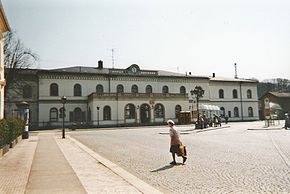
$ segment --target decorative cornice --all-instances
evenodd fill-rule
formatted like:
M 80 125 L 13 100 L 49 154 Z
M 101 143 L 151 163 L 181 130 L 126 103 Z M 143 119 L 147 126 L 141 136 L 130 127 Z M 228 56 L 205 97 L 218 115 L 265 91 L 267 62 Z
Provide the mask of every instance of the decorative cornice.
M 0 24 L 1 30 L 2 33 L 9 31 L 10 31 L 10 27 L 4 11 L 3 5 L 2 4 L 0 0 L 0 18 L 1 26 Z
M 75 74 L 69 75 L 71 74 L 64 75 L 49 73 L 50 74 L 43 75 L 39 75 L 39 78 L 42 79 L 59 79 L 64 80 L 62 79 L 73 80 L 99 80 L 108 81 L 110 78 L 110 80 L 119 81 L 140 81 L 167 82 L 171 82 L 188 83 L 192 83 L 193 81 L 192 79 L 171 77 L 151 77 L 144 76 L 138 77 L 133 75 L 129 76 L 118 76 L 114 75 L 110 76 L 98 75 L 93 76 L 91 75 L 82 75 L 84 76 L 78 75 L 73 75 Z
M 75 80 L 103 80 L 107 81 L 108 79 L 107 77 L 103 76 L 93 76 L 89 75 L 91 76 L 85 75 L 87 76 L 71 75 L 66 75 L 52 74 L 49 74 L 45 75 L 39 75 L 39 79 L 59 79 L 64 80 L 62 79 Z
M 188 101 L 188 94 L 170 93 L 93 93 L 87 97 L 89 98 L 87 99 L 112 99 L 116 100 L 127 99 L 133 100 L 134 99 L 144 99 L 149 100 L 147 99 L 156 100 L 176 100 L 180 99 Z

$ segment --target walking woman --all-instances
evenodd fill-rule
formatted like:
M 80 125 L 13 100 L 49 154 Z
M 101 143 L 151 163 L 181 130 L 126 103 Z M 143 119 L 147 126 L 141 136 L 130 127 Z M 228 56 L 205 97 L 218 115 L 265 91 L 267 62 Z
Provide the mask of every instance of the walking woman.
M 179 155 L 177 156 L 182 156 L 183 160 L 183 165 L 187 159 L 186 154 L 185 147 L 183 147 L 183 150 L 180 150 L 180 145 L 182 144 L 180 140 L 179 132 L 174 128 L 174 121 L 170 120 L 168 120 L 167 123 L 170 129 L 169 128 L 170 139 L 171 137 L 170 146 L 170 151 L 172 154 L 173 161 L 169 164 L 174 165 L 178 164 L 176 163 L 175 154 Z M 182 153 L 179 152 L 182 151 Z

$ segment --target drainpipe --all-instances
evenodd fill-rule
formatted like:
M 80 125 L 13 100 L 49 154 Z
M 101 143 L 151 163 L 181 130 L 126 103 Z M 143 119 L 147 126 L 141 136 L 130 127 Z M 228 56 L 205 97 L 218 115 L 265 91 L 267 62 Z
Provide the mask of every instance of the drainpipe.
M 240 82 L 240 96 L 241 110 L 241 114 L 242 122 L 244 120 L 243 117 L 243 104 L 242 91 L 242 82 Z

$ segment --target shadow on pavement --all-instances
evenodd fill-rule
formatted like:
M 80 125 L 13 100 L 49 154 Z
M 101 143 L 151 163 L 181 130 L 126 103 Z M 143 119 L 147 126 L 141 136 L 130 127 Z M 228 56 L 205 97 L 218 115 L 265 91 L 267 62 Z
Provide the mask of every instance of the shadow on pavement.
M 157 172 L 165 170 L 167 170 L 174 167 L 174 166 L 178 166 L 183 164 L 181 163 L 176 163 L 178 164 L 174 165 L 169 164 L 164 166 L 157 169 L 152 170 L 149 172 Z

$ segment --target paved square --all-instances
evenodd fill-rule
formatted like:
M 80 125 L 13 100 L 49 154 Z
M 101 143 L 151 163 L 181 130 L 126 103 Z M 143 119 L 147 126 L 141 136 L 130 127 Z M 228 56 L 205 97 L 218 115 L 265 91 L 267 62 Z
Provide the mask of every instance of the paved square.
M 106 158 L 119 165 L 131 173 L 165 193 L 290 193 L 290 130 L 247 130 L 248 128 L 259 127 L 264 124 L 261 122 L 252 122 L 248 123 L 230 123 L 232 127 L 199 133 L 194 132 L 186 134 L 181 134 L 181 140 L 187 147 L 189 157 L 185 165 L 181 165 L 182 159 L 178 158 L 179 165 L 175 166 L 168 165 L 172 160 L 169 151 L 169 134 L 160 134 L 168 131 L 168 127 L 151 127 L 133 128 L 114 130 L 71 132 L 70 135 L 89 147 Z M 185 131 L 191 127 L 177 127 L 178 130 Z

